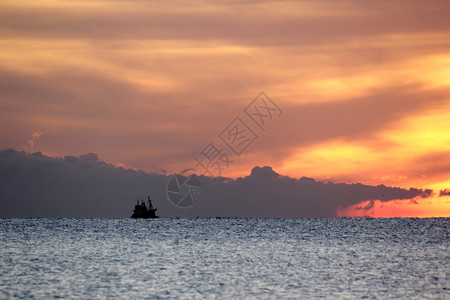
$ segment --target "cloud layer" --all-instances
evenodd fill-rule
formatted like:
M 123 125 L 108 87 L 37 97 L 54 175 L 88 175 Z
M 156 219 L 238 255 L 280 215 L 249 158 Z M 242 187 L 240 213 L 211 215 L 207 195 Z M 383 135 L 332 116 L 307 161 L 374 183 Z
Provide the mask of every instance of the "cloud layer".
M 52 158 L 39 153 L 30 154 L 9 149 L 0 151 L 0 188 L 2 192 L 0 206 L 0 217 L 101 217 L 106 218 L 129 217 L 135 204 L 136 198 L 151 196 L 160 216 L 167 217 L 326 217 L 337 216 L 337 211 L 368 200 L 379 200 L 383 202 L 400 199 L 411 199 L 429 197 L 432 190 L 391 188 L 383 185 L 373 186 L 358 184 L 343 184 L 327 183 L 304 177 L 297 179 L 279 175 L 269 167 L 254 167 L 249 176 L 236 179 L 218 178 L 215 182 L 210 178 L 201 176 L 203 197 L 197 205 L 190 209 L 181 209 L 170 204 L 166 197 L 166 187 L 170 176 L 147 173 L 115 166 L 105 163 L 95 154 L 91 153 L 76 157 Z

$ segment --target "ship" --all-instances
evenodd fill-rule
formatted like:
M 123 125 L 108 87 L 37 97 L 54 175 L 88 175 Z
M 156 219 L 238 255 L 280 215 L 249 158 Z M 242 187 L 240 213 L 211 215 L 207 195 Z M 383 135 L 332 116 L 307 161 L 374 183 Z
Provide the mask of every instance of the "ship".
M 144 200 L 141 200 L 141 203 L 139 203 L 139 199 L 137 200 L 137 204 L 136 204 L 132 215 L 131 218 L 158 218 L 158 216 L 156 216 L 156 211 L 157 209 L 153 207 L 150 197 L 148 197 L 148 209 L 147 206 L 144 202 Z

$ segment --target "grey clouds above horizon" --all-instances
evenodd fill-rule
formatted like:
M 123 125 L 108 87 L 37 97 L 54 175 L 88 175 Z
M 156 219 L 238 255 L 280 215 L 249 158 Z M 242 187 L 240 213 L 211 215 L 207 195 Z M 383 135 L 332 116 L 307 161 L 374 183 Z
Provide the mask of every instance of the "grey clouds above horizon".
M 235 179 L 223 178 L 214 181 L 208 177 L 200 176 L 203 190 L 203 197 L 197 205 L 189 209 L 180 209 L 170 204 L 166 197 L 166 186 L 171 175 L 157 174 L 114 166 L 103 161 L 94 152 L 77 157 L 69 156 L 62 158 L 50 157 L 37 153 L 32 154 L 11 149 L 0 150 L 0 198 L 0 217 L 87 217 L 118 218 L 130 216 L 136 199 L 150 195 L 160 217 L 336 217 L 338 210 L 371 201 L 358 209 L 370 211 L 374 200 L 385 202 L 396 200 L 411 200 L 412 206 L 416 197 L 426 198 L 433 194 L 431 190 L 395 188 L 383 185 L 373 186 L 358 183 L 354 184 L 323 182 L 306 177 L 298 179 L 279 175 L 268 166 L 262 167 L 254 167 L 249 176 Z

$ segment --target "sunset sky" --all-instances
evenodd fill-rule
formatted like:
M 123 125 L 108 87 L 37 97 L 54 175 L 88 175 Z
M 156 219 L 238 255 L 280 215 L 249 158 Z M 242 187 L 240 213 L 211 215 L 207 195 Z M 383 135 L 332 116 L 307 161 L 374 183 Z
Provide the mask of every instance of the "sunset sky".
M 1 1 L 0 7 L 0 149 L 12 148 L 57 157 L 95 153 L 104 161 L 119 166 L 164 174 L 177 173 L 196 166 L 194 158 L 212 141 L 226 151 L 233 162 L 221 175 L 234 178 L 248 175 L 254 166 L 270 166 L 279 174 L 297 178 L 305 176 L 325 181 L 433 189 L 434 196 L 422 199 L 364 203 L 371 206 L 372 215 L 381 217 L 408 216 L 450 216 L 450 195 L 438 195 L 441 190 L 450 189 L 450 4 L 445 1 L 119 1 Z M 219 135 L 236 117 L 240 117 L 259 137 L 237 157 L 221 141 Z M 261 131 L 243 110 L 263 91 L 282 111 Z M 344 216 L 359 216 L 361 204 L 339 212 Z

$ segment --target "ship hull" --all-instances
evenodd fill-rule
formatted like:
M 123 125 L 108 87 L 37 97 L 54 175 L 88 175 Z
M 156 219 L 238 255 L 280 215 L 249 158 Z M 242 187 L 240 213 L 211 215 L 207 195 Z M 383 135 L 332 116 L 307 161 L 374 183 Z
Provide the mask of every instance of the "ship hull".
M 141 215 L 137 216 L 133 214 L 131 217 L 131 218 L 138 219 L 148 219 L 159 218 L 159 216 L 139 216 Z

